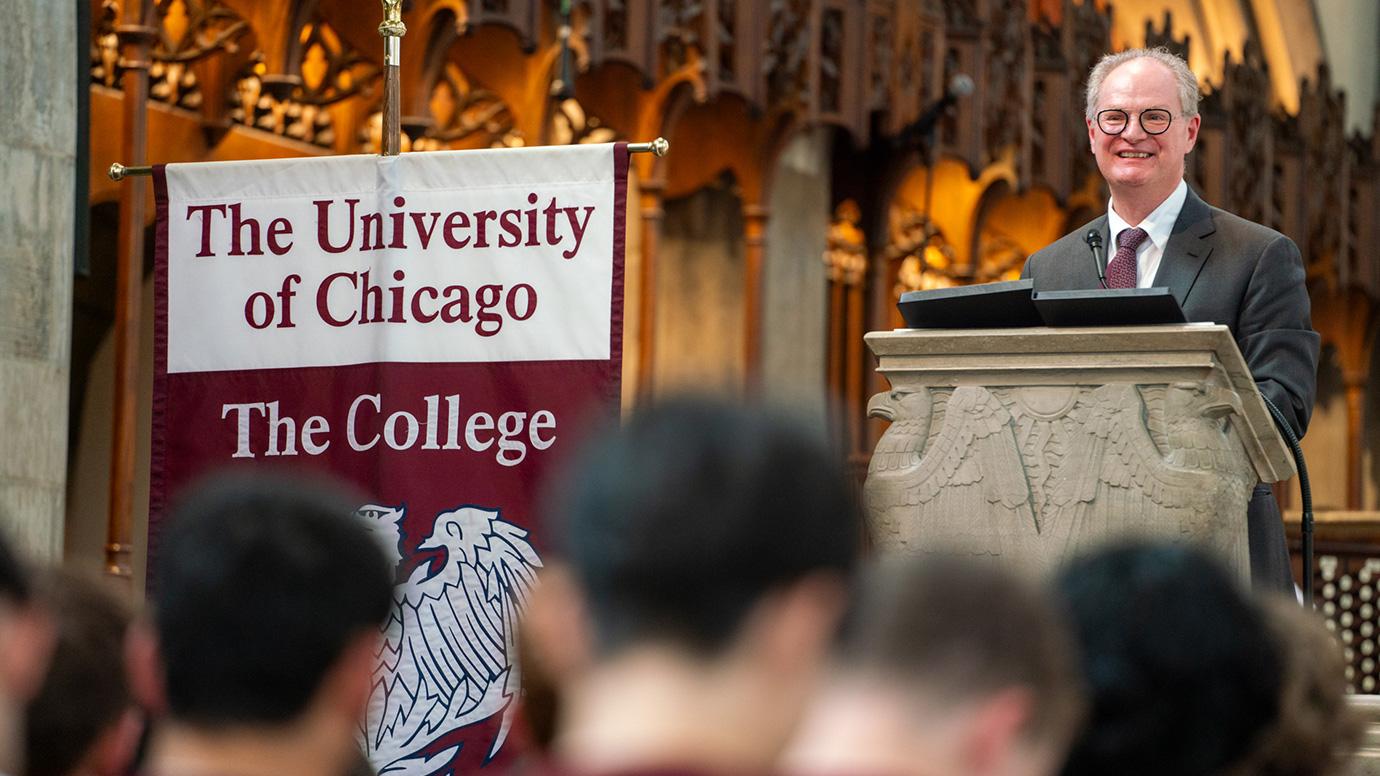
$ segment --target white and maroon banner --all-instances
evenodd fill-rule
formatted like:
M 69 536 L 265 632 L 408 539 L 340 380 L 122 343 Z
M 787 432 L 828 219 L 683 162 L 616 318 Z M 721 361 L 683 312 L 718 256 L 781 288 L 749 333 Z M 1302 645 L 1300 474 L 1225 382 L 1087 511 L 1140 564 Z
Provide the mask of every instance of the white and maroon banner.
M 510 734 L 518 689 L 512 628 L 545 549 L 535 510 L 536 481 L 583 424 L 616 410 L 620 384 L 627 146 L 611 145 L 175 165 L 157 168 L 156 361 L 149 547 L 152 560 L 167 499 L 190 481 L 211 470 L 247 465 L 326 471 L 352 482 L 371 499 L 359 508 L 395 552 L 399 581 L 362 742 L 380 773 L 421 775 L 503 763 L 516 747 Z

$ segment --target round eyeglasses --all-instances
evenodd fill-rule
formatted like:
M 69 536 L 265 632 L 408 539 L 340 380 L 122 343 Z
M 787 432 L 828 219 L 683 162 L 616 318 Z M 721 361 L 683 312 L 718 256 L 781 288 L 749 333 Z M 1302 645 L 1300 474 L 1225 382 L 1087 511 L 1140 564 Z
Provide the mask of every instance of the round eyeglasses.
M 1127 111 L 1119 109 L 1108 109 L 1096 113 L 1097 123 L 1102 132 L 1108 135 L 1119 135 L 1126 130 L 1130 123 L 1130 115 Z M 1158 135 L 1167 131 L 1172 122 L 1172 113 L 1165 109 L 1148 109 L 1140 112 L 1138 119 L 1141 127 L 1148 135 Z

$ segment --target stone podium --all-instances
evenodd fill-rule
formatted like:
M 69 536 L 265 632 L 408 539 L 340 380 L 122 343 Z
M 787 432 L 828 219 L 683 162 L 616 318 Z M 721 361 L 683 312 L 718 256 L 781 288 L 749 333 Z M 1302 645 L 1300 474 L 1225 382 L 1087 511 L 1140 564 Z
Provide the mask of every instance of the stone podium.
M 1187 324 L 1106 328 L 1035 328 L 968 330 L 902 330 L 868 333 L 865 338 L 893 390 L 872 397 L 867 412 L 892 421 L 873 453 L 863 494 L 873 544 L 883 551 L 964 553 L 1043 570 L 1108 539 L 1136 535 L 1190 542 L 1210 548 L 1246 579 L 1249 574 L 1245 508 L 1256 482 L 1275 482 L 1294 476 L 1294 464 L 1226 325 Z

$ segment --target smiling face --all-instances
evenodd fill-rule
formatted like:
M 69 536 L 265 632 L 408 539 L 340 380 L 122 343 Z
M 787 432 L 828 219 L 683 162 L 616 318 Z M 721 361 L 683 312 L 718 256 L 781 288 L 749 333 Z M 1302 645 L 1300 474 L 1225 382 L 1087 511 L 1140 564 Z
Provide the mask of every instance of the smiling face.
M 1122 109 L 1132 117 L 1120 135 L 1108 135 L 1098 127 L 1095 116 L 1087 121 L 1091 147 L 1103 177 L 1107 180 L 1114 200 L 1133 199 L 1156 204 L 1169 196 L 1183 177 L 1185 157 L 1194 147 L 1200 123 L 1200 116 L 1187 117 L 1183 115 L 1175 78 L 1169 68 L 1154 60 L 1142 58 L 1128 61 L 1110 72 L 1102 83 L 1095 110 Z M 1155 108 L 1171 111 L 1172 120 L 1168 130 L 1158 135 L 1146 134 L 1139 121 L 1139 112 Z

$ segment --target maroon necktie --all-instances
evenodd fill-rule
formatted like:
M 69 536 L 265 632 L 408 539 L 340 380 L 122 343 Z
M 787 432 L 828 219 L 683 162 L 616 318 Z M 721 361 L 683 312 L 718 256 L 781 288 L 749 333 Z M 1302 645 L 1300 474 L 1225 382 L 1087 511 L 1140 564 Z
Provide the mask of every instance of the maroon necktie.
M 1148 235 L 1146 231 L 1138 227 L 1124 230 L 1117 236 L 1118 250 L 1106 267 L 1106 284 L 1108 288 L 1137 288 L 1137 269 L 1136 250 Z

